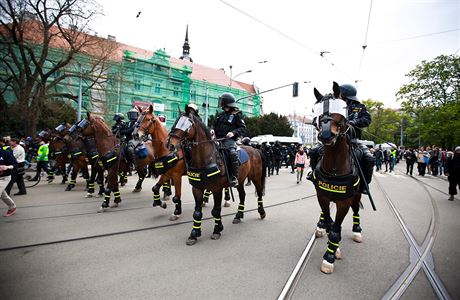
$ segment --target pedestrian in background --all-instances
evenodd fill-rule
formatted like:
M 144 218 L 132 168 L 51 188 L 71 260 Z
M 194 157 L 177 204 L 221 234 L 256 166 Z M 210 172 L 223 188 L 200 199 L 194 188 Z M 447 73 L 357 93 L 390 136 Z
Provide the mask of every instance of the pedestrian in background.
M 459 188 L 460 190 L 460 146 L 457 146 L 453 155 L 447 159 L 445 171 L 445 175 L 448 177 L 449 185 L 449 195 L 450 195 L 448 199 L 450 201 L 454 201 L 454 195 L 458 194 L 457 193 L 457 188 Z
M 25 170 L 25 151 L 23 147 L 19 143 L 19 139 L 13 137 L 10 141 L 10 146 L 13 152 L 12 152 L 17 162 L 17 167 L 12 170 L 11 179 L 9 183 L 5 190 L 9 195 L 15 182 L 17 184 L 19 191 L 13 195 L 26 195 L 26 188 L 24 182 L 24 178 L 23 178 Z
M 383 152 L 383 161 L 385 165 L 386 170 L 384 171 L 387 172 L 388 172 L 388 165 L 390 161 L 390 153 L 388 149 L 385 149 Z
M 11 172 L 17 165 L 16 160 L 11 152 L 0 148 L 0 197 L 4 203 L 8 206 L 8 209 L 3 216 L 8 217 L 13 215 L 16 211 L 16 206 L 14 202 L 5 190 L 8 184 L 11 179 Z
M 41 171 L 44 170 L 48 175 L 48 182 L 51 182 L 54 178 L 49 167 L 48 162 L 49 148 L 49 144 L 44 141 L 46 140 L 41 140 L 40 145 L 37 152 L 37 171 L 35 177 L 29 180 L 32 181 L 37 181 L 39 177 L 40 175 L 41 177 Z
M 404 154 L 404 158 L 406 161 L 406 174 L 413 176 L 413 166 L 416 161 L 416 156 L 415 151 L 411 148 L 407 149 Z
M 381 145 L 379 145 L 379 147 L 375 152 L 374 154 L 376 162 L 376 172 L 381 171 L 382 167 L 383 157 L 383 153 Z
M 418 152 L 417 153 L 417 162 L 418 174 L 419 176 L 423 176 L 425 175 L 426 167 L 424 151 L 424 147 L 420 147 Z
M 305 152 L 303 147 L 300 147 L 298 152 L 297 152 L 295 157 L 295 161 L 297 176 L 297 185 L 302 180 L 304 168 L 306 167 L 307 163 L 307 156 Z

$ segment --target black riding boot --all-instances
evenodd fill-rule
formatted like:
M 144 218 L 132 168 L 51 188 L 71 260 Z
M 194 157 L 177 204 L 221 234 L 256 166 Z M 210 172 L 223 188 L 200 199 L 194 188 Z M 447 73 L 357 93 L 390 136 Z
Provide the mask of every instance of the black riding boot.
M 358 146 L 362 153 L 362 158 L 361 156 L 360 162 L 365 181 L 366 181 L 368 185 L 370 183 L 372 179 L 373 169 L 375 165 L 375 159 L 373 155 L 371 153 L 368 147 L 363 144 L 360 143 Z M 364 184 L 361 184 L 361 192 L 367 194 L 367 191 Z
M 230 151 L 229 155 L 232 166 L 232 172 L 230 180 L 230 185 L 231 187 L 235 187 L 238 185 L 239 171 L 239 164 L 240 164 L 237 152 L 235 151 Z

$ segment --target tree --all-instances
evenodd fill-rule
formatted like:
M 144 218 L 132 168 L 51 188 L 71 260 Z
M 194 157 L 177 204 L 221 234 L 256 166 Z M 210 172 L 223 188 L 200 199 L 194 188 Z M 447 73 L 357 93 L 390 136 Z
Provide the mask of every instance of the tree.
M 253 137 L 258 135 L 271 134 L 277 136 L 293 136 L 293 130 L 290 126 L 288 119 L 284 116 L 278 115 L 274 113 L 270 113 L 260 117 L 256 117 L 246 118 L 245 120 L 247 127 L 248 136 Z
M 362 102 L 367 108 L 372 118 L 372 121 L 370 125 L 362 134 L 364 139 L 372 140 L 377 143 L 389 142 L 398 143 L 396 139 L 401 120 L 403 116 L 394 110 L 390 108 L 385 108 L 383 103 L 369 99 Z
M 91 90 L 96 90 L 102 86 L 106 80 L 107 69 L 117 43 L 89 34 L 89 24 L 100 12 L 99 6 L 91 0 L 2 0 L 0 4 L 0 61 L 1 83 L 0 91 L 11 91 L 22 112 L 20 118 L 28 135 L 35 134 L 44 103 L 52 99 L 60 99 L 64 98 L 76 101 L 78 96 L 75 90 L 63 90 L 61 83 L 70 82 L 70 86 L 77 86 L 80 80 L 85 81 L 85 89 L 84 93 L 91 94 Z
M 401 105 L 406 114 L 411 117 L 409 124 L 413 126 L 407 130 L 411 136 L 418 136 L 419 144 L 430 145 L 434 144 L 449 148 L 453 148 L 460 143 L 460 122 L 457 121 L 460 114 L 460 57 L 455 55 L 442 55 L 437 57 L 432 61 L 423 61 L 405 76 L 410 78 L 408 84 L 402 86 L 397 94 L 398 100 L 401 101 Z

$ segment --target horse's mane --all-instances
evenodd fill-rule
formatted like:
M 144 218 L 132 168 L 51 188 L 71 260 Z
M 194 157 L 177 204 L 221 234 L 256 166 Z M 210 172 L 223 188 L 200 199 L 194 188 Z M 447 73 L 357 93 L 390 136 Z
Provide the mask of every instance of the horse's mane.
M 203 129 L 205 132 L 206 136 L 208 140 L 211 140 L 212 138 L 211 134 L 208 128 L 201 119 L 196 114 L 192 113 L 188 115 L 191 116 L 193 121 L 200 125 Z
M 103 118 L 99 116 L 92 116 L 95 125 L 100 125 L 99 128 L 101 128 L 104 134 L 105 133 L 107 136 L 111 136 L 112 134 L 111 130 L 108 127 L 106 123 L 105 123 Z

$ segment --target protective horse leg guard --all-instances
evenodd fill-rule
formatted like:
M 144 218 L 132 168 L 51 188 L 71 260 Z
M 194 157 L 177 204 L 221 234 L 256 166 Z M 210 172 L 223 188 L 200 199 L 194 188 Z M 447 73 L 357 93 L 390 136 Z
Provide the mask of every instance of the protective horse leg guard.
M 263 201 L 262 197 L 259 197 L 258 200 L 258 211 L 261 219 L 264 219 L 266 217 L 266 213 L 263 206 Z
M 89 181 L 88 184 L 88 194 L 93 194 L 94 192 L 94 185 L 95 187 L 94 181 Z
M 152 189 L 153 195 L 153 207 L 159 206 L 163 208 L 167 208 L 166 203 L 161 201 L 160 191 L 160 187 L 157 183 Z
M 320 218 L 318 224 L 317 222 L 317 226 L 319 229 L 323 229 L 327 228 L 325 226 L 325 221 L 324 214 L 322 211 L 320 214 Z
M 224 200 L 228 201 L 229 200 L 231 199 L 230 195 L 230 191 L 228 187 L 224 189 Z
M 70 179 L 69 183 L 66 189 L 64 190 L 66 191 L 70 191 L 74 188 L 76 183 L 76 179 L 72 179 L 74 178 Z
M 119 203 L 122 201 L 121 198 L 121 193 L 118 189 L 117 191 L 114 191 L 114 203 L 118 204 Z
M 244 203 L 240 203 L 238 206 L 237 214 L 236 214 L 234 219 L 238 219 L 239 220 L 244 218 L 244 211 L 245 205 Z
M 208 203 L 209 201 L 209 199 L 212 194 L 212 192 L 208 190 L 205 190 L 203 196 L 203 203 Z
M 176 196 L 174 196 L 172 200 L 175 204 L 175 208 L 174 215 L 180 215 L 182 212 L 181 204 L 181 200 L 180 197 Z
M 189 238 L 196 239 L 196 238 L 201 236 L 201 228 L 202 212 L 198 210 L 195 210 L 193 216 L 193 224 L 191 233 Z
M 334 227 L 329 233 L 328 238 L 329 236 L 328 244 L 326 252 L 323 257 L 323 259 L 327 261 L 328 263 L 333 264 L 335 261 L 337 248 L 339 247 L 339 243 L 341 239 L 341 228 L 336 228 L 334 225 Z
M 108 208 L 109 206 L 111 195 L 111 190 L 109 189 L 105 189 L 104 192 L 104 200 L 102 204 L 101 205 L 102 208 Z
M 356 233 L 360 233 L 362 230 L 362 228 L 360 226 L 360 218 L 359 214 L 354 214 L 353 217 L 353 225 L 352 230 L 355 234 L 356 231 Z
M 215 234 L 219 234 L 223 231 L 224 227 L 221 220 L 221 212 L 220 208 L 213 208 L 211 212 L 211 213 L 214 218 L 214 220 L 215 224 L 213 233 Z
M 165 196 L 169 196 L 172 195 L 171 187 L 169 183 L 170 182 L 165 182 L 162 187 L 162 191 L 164 192 Z

